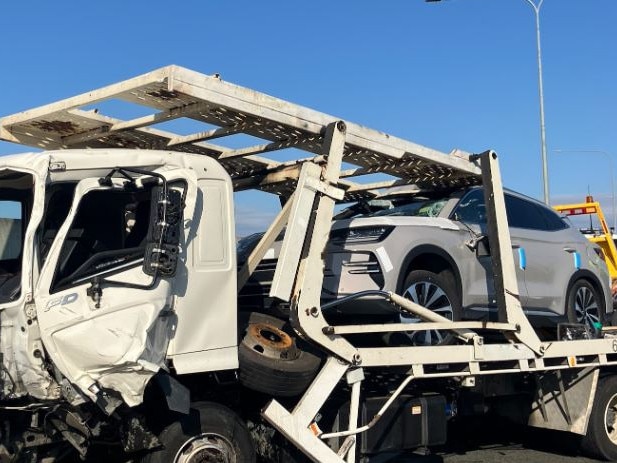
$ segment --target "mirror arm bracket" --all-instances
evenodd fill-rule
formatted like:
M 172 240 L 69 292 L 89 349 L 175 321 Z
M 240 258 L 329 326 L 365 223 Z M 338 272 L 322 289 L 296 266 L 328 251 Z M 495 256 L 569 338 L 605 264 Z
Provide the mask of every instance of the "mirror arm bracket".
M 92 283 L 91 287 L 87 289 L 87 295 L 91 297 L 95 304 L 95 308 L 100 308 L 102 296 L 101 278 L 100 276 L 96 276 L 92 279 Z

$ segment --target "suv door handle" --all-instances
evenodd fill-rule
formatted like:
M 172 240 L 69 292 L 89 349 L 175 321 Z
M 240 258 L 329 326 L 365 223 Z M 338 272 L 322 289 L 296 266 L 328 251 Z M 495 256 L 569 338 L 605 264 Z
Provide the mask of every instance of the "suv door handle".
M 571 247 L 564 247 L 563 250 L 569 253 L 575 253 L 576 251 L 576 249 Z

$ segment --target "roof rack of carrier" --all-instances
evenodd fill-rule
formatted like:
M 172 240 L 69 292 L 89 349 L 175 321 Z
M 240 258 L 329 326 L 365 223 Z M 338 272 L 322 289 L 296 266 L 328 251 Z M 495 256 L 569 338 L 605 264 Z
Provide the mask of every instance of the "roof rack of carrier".
M 318 159 L 326 126 L 338 118 L 249 89 L 222 81 L 218 75 L 210 76 L 172 65 L 106 87 L 0 119 L 0 139 L 49 150 L 75 148 L 126 148 L 171 150 L 205 155 L 217 158 L 231 176 L 237 190 L 255 188 L 286 197 L 293 192 L 302 161 Z M 426 188 L 451 188 L 481 183 L 480 168 L 467 153 L 457 150 L 447 154 L 346 121 L 347 128 L 340 185 L 346 190 L 344 202 L 374 195 L 374 189 L 396 185 L 414 184 Z M 146 115 L 123 119 L 104 114 L 106 103 L 133 104 L 141 109 L 129 113 L 149 111 Z M 292 148 L 309 153 L 307 157 L 283 161 L 265 158 L 259 155 Z M 198 128 L 187 135 L 156 127 L 180 119 L 192 121 L 188 125 Z M 388 174 L 375 183 L 372 173 Z M 249 135 L 239 140 L 229 138 L 240 134 Z M 243 146 L 231 148 L 239 141 L 245 141 Z M 360 183 L 361 178 L 373 180 Z

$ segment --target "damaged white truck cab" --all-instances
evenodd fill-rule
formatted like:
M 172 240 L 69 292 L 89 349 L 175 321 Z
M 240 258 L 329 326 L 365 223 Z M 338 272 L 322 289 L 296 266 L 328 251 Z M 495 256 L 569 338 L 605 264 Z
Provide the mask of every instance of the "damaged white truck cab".
M 59 399 L 62 391 L 77 404 L 85 398 L 96 401 L 118 401 L 106 392 L 114 391 L 130 406 L 141 404 L 145 385 L 158 370 L 172 365 L 179 374 L 237 368 L 236 275 L 232 183 L 226 171 L 213 158 L 159 151 L 107 151 L 69 150 L 2 157 L 0 161 L 0 203 L 11 217 L 2 219 L 2 266 L 0 347 L 3 360 L 2 397 L 8 399 L 27 395 L 42 400 Z

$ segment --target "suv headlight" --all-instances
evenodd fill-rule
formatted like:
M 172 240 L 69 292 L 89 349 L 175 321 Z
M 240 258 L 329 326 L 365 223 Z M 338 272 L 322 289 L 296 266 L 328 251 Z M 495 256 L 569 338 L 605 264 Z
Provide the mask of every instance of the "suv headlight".
M 375 242 L 381 241 L 387 237 L 395 227 L 391 226 L 367 226 L 365 227 L 349 228 L 339 229 L 331 232 L 330 237 L 330 241 L 334 243 L 352 243 Z

